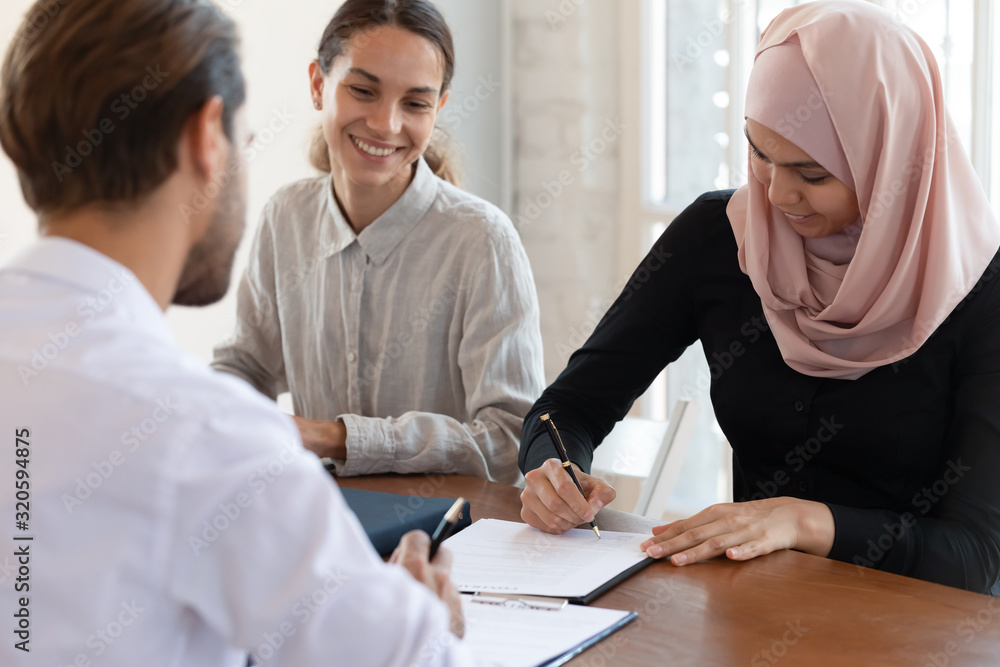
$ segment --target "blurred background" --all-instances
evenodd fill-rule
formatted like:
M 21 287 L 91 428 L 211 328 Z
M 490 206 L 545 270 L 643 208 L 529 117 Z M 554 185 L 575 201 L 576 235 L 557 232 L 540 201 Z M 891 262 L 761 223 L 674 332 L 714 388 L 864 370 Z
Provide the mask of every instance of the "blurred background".
M 780 10 L 802 3 L 791 0 L 435 0 L 449 22 L 456 42 L 457 69 L 450 100 L 438 120 L 462 146 L 466 189 L 500 206 L 515 222 L 530 257 L 541 304 L 547 381 L 552 381 L 589 334 L 658 235 L 701 192 L 741 186 L 747 177 L 746 144 L 742 132 L 743 95 L 759 34 Z M 309 137 L 320 119 L 309 98 L 307 70 L 324 27 L 340 3 L 335 0 L 217 0 L 241 27 L 245 73 L 249 84 L 248 119 L 257 136 L 255 157 L 249 164 L 248 234 L 238 254 L 234 285 L 245 267 L 250 237 L 265 202 L 282 185 L 314 174 L 306 160 Z M 993 205 L 1000 213 L 1000 110 L 996 80 L 1000 72 L 1000 6 L 993 0 L 872 0 L 918 31 L 935 52 L 942 71 L 951 113 Z M 634 416 L 663 421 L 679 398 L 700 404 L 701 417 L 668 504 L 672 512 L 685 514 L 730 497 L 730 450 L 712 415 L 708 369 L 700 349 L 693 348 L 659 377 L 633 409 Z M 204 309 L 171 309 L 168 319 L 180 343 L 209 361 L 213 346 L 230 334 L 236 317 L 233 290 L 223 302 Z M 35 217 L 23 203 L 14 168 L 0 153 L 0 262 L 6 261 L 36 237 Z M 33 3 L 28 0 L 2 0 L 0 43 L 4 50 Z

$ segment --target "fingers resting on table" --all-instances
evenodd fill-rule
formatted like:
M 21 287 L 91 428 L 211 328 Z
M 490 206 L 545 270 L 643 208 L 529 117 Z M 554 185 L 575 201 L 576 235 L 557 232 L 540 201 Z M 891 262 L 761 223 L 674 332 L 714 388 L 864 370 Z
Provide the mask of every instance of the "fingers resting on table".
M 674 565 L 689 564 L 723 555 L 733 560 L 747 560 L 783 549 L 794 549 L 826 557 L 832 547 L 834 532 L 834 524 L 832 514 L 827 506 L 821 503 L 786 497 L 780 497 L 755 501 L 714 505 L 691 517 L 654 528 L 652 537 L 640 546 L 652 558 L 668 557 Z

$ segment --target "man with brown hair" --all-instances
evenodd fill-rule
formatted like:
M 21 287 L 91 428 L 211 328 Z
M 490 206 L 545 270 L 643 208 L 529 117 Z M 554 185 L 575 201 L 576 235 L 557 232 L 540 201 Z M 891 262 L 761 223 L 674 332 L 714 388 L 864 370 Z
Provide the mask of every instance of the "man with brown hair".
M 212 3 L 196 0 L 38 0 L 8 51 L 0 77 L 0 143 L 15 164 L 26 201 L 37 212 L 42 238 L 0 270 L 0 433 L 9 445 L 0 463 L 3 550 L 16 554 L 17 571 L 0 586 L 0 610 L 15 632 L 0 644 L 2 665 L 242 665 L 248 653 L 266 665 L 347 664 L 466 664 L 470 659 L 448 628 L 462 626 L 457 593 L 447 578 L 448 560 L 427 563 L 428 537 L 407 535 L 393 559 L 405 567 L 382 564 L 315 456 L 303 450 L 293 422 L 243 382 L 212 371 L 173 342 L 163 312 L 170 304 L 207 305 L 224 296 L 243 227 L 246 183 L 240 147 L 248 140 L 241 109 L 245 97 L 235 27 Z

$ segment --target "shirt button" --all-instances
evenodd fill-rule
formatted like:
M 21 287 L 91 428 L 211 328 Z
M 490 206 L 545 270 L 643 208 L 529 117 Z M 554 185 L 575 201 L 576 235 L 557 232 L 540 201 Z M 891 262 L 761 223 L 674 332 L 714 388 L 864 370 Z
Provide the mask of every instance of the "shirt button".
M 803 402 L 801 401 L 796 401 L 794 405 L 794 408 L 796 412 L 801 412 L 803 411 L 805 407 Z
M 809 490 L 808 489 L 808 483 L 801 481 L 798 485 L 798 490 L 803 493 L 804 493 Z
M 357 354 L 353 351 L 348 353 L 347 358 L 349 362 L 354 363 L 357 359 Z

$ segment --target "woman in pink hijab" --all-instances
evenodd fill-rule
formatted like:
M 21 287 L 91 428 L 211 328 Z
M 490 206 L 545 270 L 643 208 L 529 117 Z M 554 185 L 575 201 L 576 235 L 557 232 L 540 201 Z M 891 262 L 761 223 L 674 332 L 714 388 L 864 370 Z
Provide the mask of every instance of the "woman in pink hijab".
M 596 447 L 663 367 L 699 340 L 712 372 L 711 394 L 718 420 L 733 446 L 734 503 L 713 506 L 688 519 L 657 528 L 643 547 L 649 555 L 683 565 L 718 556 L 744 561 L 780 549 L 792 549 L 981 592 L 1000 592 L 1000 279 L 1000 228 L 946 111 L 939 70 L 926 43 L 887 13 L 861 0 L 829 0 L 802 5 L 781 13 L 763 34 L 751 75 L 745 112 L 751 177 L 738 191 L 705 193 L 671 224 L 593 334 L 526 416 L 519 461 L 526 478 L 521 517 L 540 529 L 557 533 L 589 520 L 615 496 L 609 485 L 581 471 L 586 499 L 567 481 L 538 415 L 552 412 L 574 463 L 587 472 Z

